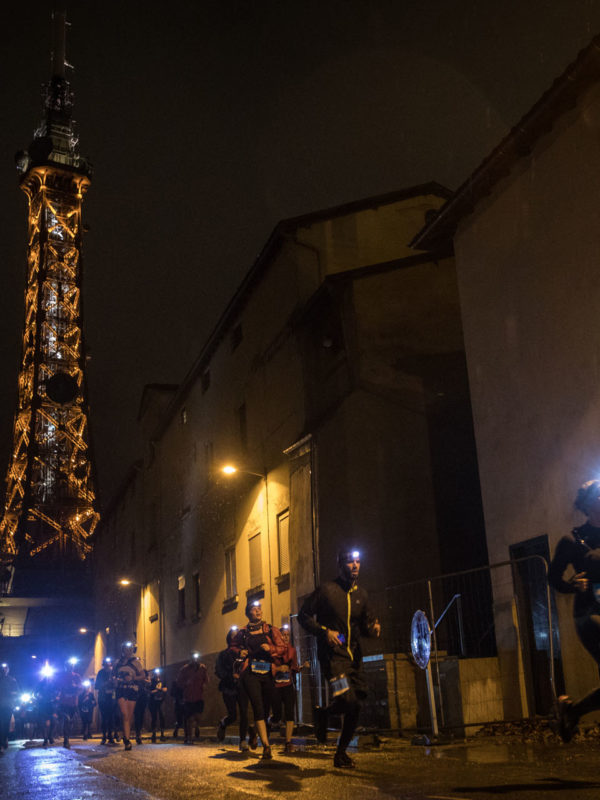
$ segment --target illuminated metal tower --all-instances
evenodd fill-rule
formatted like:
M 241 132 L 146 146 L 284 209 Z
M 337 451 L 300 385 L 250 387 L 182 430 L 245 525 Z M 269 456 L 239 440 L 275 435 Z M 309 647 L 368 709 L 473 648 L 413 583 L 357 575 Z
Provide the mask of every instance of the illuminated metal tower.
M 14 447 L 8 471 L 5 507 L 0 527 L 0 552 L 4 563 L 53 569 L 85 559 L 91 548 L 89 539 L 98 521 L 90 450 L 82 325 L 82 198 L 90 183 L 91 166 L 79 153 L 72 116 L 73 94 L 66 76 L 65 45 L 66 20 L 64 12 L 55 12 L 51 80 L 43 86 L 43 119 L 28 150 L 16 155 L 20 184 L 28 199 L 28 242 L 22 363 L 18 381 L 18 405 L 14 425 Z

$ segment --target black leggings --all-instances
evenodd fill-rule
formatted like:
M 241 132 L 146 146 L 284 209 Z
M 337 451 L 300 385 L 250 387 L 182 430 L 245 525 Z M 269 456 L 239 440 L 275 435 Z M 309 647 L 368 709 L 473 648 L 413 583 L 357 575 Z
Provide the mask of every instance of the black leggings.
M 349 691 L 335 698 L 328 709 L 332 714 L 343 715 L 342 727 L 338 743 L 338 750 L 345 751 L 352 739 L 357 726 L 361 704 L 356 692 L 351 685 Z
M 224 728 L 235 722 L 237 717 L 238 692 L 224 691 L 222 693 L 223 701 L 227 710 L 227 715 L 221 719 L 221 724 Z M 247 715 L 247 707 L 246 709 L 246 717 Z
M 174 731 L 184 727 L 184 706 L 183 701 L 179 702 L 175 700 L 174 704 L 175 722 Z
M 140 738 L 144 723 L 144 718 L 148 700 L 145 695 L 141 695 L 136 701 L 134 709 L 134 725 L 136 734 L 136 738 Z
M 148 704 L 151 718 L 151 729 L 152 733 L 155 733 L 157 729 L 156 724 L 158 720 L 160 733 L 164 733 L 165 721 L 164 714 L 162 708 L 162 702 L 156 703 L 150 700 Z
M 85 738 L 91 738 L 91 727 L 93 716 L 93 712 L 80 712 L 81 721 L 82 725 L 82 736 Z
M 12 706 L 0 706 L 0 748 L 8 748 L 8 739 L 10 724 L 12 713 Z
M 76 712 L 75 708 L 70 706 L 62 705 L 60 708 L 60 713 L 63 723 L 63 739 L 68 742 L 71 734 L 72 726 Z
M 278 688 L 275 686 L 273 693 L 273 712 L 271 718 L 273 722 L 279 722 L 282 718 L 281 710 L 283 706 L 283 716 L 286 722 L 294 720 L 295 696 L 295 688 L 293 684 Z
M 593 613 L 579 617 L 575 617 L 575 622 L 576 630 L 581 642 L 600 667 L 600 614 Z M 572 706 L 572 711 L 578 718 L 595 710 L 600 709 L 600 688 L 596 688 L 583 698 Z
M 107 701 L 100 701 L 98 705 L 100 713 L 102 736 L 103 739 L 112 739 L 113 737 L 115 725 L 114 722 L 114 714 L 115 702 L 111 699 Z
M 240 729 L 240 741 L 245 740 L 248 724 L 248 717 L 247 710 L 249 701 L 252 707 L 255 721 L 266 721 L 271 707 L 273 687 L 273 678 L 270 672 L 264 675 L 252 673 L 249 666 L 241 675 L 239 682 Z

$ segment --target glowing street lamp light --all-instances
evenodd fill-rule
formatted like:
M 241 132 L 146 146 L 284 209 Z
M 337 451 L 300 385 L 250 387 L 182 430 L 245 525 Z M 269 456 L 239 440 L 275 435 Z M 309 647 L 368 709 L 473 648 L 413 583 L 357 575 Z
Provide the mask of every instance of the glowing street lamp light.
M 86 627 L 82 627 L 79 629 L 79 633 L 81 634 L 85 634 L 88 633 L 88 629 Z
M 235 474 L 239 472 L 245 474 L 253 475 L 254 476 L 259 477 L 265 481 L 267 477 L 265 472 L 261 473 L 237 467 L 232 464 L 226 464 L 221 468 L 221 472 L 222 472 L 226 475 L 231 475 Z

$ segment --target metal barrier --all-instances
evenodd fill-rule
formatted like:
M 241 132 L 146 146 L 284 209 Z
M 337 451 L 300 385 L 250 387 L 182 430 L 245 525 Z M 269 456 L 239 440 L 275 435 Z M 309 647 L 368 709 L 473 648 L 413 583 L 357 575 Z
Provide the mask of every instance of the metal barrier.
M 547 582 L 547 562 L 542 556 L 534 555 L 488 566 L 398 585 L 371 594 L 370 601 L 382 624 L 382 637 L 378 640 L 364 640 L 364 666 L 369 686 L 369 695 L 363 707 L 360 724 L 374 730 L 431 730 L 431 721 L 424 674 L 412 661 L 410 646 L 410 627 L 413 614 L 418 608 L 426 612 L 432 628 L 431 659 L 438 722 L 441 729 L 459 729 L 496 721 L 516 720 L 550 713 L 562 681 L 558 632 L 552 621 L 556 618 L 553 597 Z M 320 674 L 314 639 L 303 631 L 293 617 L 292 634 L 301 659 L 311 665 L 300 674 L 298 682 L 298 721 L 312 723 L 312 706 L 327 704 L 327 687 Z

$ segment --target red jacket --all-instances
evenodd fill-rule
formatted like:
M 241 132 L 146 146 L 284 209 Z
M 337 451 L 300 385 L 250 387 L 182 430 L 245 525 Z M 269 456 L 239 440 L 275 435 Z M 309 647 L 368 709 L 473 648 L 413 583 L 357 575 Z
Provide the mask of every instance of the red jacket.
M 191 703 L 203 700 L 204 687 L 208 681 L 208 675 L 206 667 L 203 663 L 192 661 L 183 666 L 179 672 L 176 681 L 178 687 L 183 691 L 183 703 Z
M 78 673 L 73 672 L 70 670 L 66 670 L 57 675 L 56 683 L 59 689 L 59 698 L 62 705 L 76 708 L 78 697 L 81 691 L 82 686 L 81 677 Z

